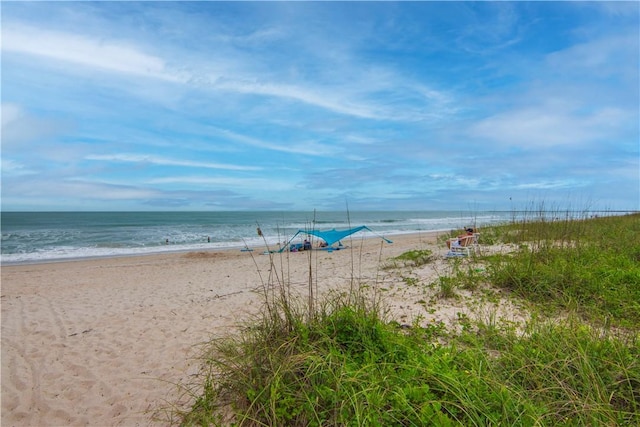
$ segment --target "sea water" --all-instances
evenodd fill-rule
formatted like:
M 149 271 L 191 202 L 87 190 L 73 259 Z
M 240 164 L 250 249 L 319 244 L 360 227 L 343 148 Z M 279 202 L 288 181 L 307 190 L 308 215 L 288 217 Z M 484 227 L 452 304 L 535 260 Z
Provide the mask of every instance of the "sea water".
M 272 245 L 287 242 L 299 229 L 340 229 L 365 225 L 372 230 L 358 233 L 355 237 L 393 236 L 399 234 L 459 229 L 469 226 L 477 227 L 511 220 L 513 214 L 509 212 L 462 212 L 456 211 L 390 212 L 242 212 L 1 212 L 1 264 L 31 263 L 100 257 L 126 256 L 158 253 L 230 248 L 264 248 L 265 244 Z M 256 232 L 259 226 L 262 236 Z

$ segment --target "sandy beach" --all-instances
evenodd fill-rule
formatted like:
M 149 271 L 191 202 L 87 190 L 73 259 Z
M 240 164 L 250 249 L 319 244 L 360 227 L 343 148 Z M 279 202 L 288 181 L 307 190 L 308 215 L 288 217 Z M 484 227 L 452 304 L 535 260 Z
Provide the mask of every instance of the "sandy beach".
M 168 422 L 156 418 L 159 408 L 165 407 L 178 398 L 177 384 L 186 380 L 198 369 L 198 344 L 216 335 L 232 333 L 261 306 L 263 283 L 270 281 L 271 257 L 257 247 L 252 253 L 234 250 L 164 254 L 139 257 L 98 259 L 42 264 L 3 266 L 1 274 L 2 344 L 2 426 L 119 426 L 162 425 Z M 387 289 L 392 317 L 402 323 L 410 323 L 418 317 L 426 321 L 451 321 L 464 307 L 464 300 L 443 301 L 428 311 L 424 305 L 424 287 L 408 287 L 402 277 L 408 273 L 426 285 L 447 269 L 444 245 L 436 243 L 436 234 L 416 234 L 395 237 L 392 245 L 378 239 L 352 240 L 348 249 L 334 252 L 311 251 L 312 266 L 320 291 L 348 286 L 354 277 L 358 283 L 374 283 Z M 308 282 L 309 252 L 273 254 L 275 269 L 293 289 L 305 290 Z M 432 249 L 438 261 L 410 271 L 380 268 L 384 261 L 412 249 Z

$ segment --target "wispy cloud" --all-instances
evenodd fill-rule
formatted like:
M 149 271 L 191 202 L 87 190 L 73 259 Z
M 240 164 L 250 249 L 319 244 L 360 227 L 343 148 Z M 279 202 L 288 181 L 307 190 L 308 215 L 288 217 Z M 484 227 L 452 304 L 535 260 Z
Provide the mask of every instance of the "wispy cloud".
M 254 137 L 238 133 L 227 129 L 215 128 L 210 128 L 213 132 L 227 139 L 240 144 L 261 149 L 286 153 L 307 155 L 314 156 L 328 156 L 332 155 L 333 150 L 332 148 L 315 142 L 311 140 L 296 141 L 292 143 L 284 143 L 278 144 Z
M 241 165 L 225 164 L 175 159 L 158 156 L 143 154 L 117 154 L 113 155 L 93 155 L 85 156 L 86 160 L 113 162 L 137 163 L 164 166 L 176 166 L 194 168 L 201 168 L 240 171 L 253 171 L 260 170 L 260 167 Z
M 567 180 L 544 180 L 536 182 L 532 182 L 520 183 L 513 186 L 514 189 L 519 190 L 539 190 L 562 189 L 575 189 L 583 186 L 585 183 L 572 179 Z
M 8 176 L 17 176 L 32 175 L 37 173 L 36 171 L 30 170 L 24 165 L 16 161 L 9 159 L 4 159 L 4 157 L 1 161 L 1 168 L 3 175 Z
M 14 149 L 20 149 L 27 148 L 34 141 L 53 137 L 59 135 L 68 130 L 72 126 L 65 120 L 57 120 L 50 118 L 36 116 L 24 110 L 21 106 L 14 103 L 2 103 L 1 109 L 2 115 L 1 134 L 2 132 L 2 145 L 6 153 Z
M 609 206 L 638 208 L 640 53 L 638 5 L 561 2 L 506 3 L 412 2 L 389 3 L 329 2 L 194 2 L 78 2 L 4 2 L 2 24 L 3 87 L 2 122 L 2 207 L 54 209 L 89 204 L 96 209 L 130 209 L 156 207 L 171 209 L 267 209 L 343 208 L 346 199 L 352 207 L 371 209 L 422 209 L 466 206 L 471 199 L 481 207 L 505 206 L 511 196 L 542 192 L 549 197 L 563 197 L 573 189 L 592 191 L 594 199 L 606 200 Z
M 449 112 L 451 105 L 445 94 L 418 82 L 409 80 L 397 72 L 380 66 L 361 71 L 361 79 L 356 82 L 325 82 L 321 84 L 305 81 L 299 84 L 286 83 L 271 80 L 282 75 L 262 76 L 248 69 L 248 63 L 241 70 L 241 76 L 237 76 L 238 68 L 247 61 L 240 56 L 233 61 L 235 67 L 229 68 L 211 63 L 206 68 L 217 69 L 215 74 L 203 74 L 188 63 L 184 66 L 168 65 L 168 59 L 147 53 L 135 44 L 124 40 L 107 40 L 60 31 L 47 30 L 22 24 L 11 24 L 3 28 L 2 49 L 7 52 L 36 56 L 45 59 L 73 64 L 102 71 L 179 83 L 184 85 L 237 94 L 273 97 L 300 103 L 335 113 L 364 119 L 385 120 L 418 120 L 438 117 Z M 391 105 L 382 104 L 377 101 L 378 94 L 400 89 L 404 92 L 404 103 Z M 348 66 L 352 68 L 362 66 L 356 62 Z M 395 108 L 403 104 L 405 108 Z
M 76 34 L 56 31 L 51 31 L 31 26 L 15 24 L 3 26 L 2 35 L 2 51 L 38 56 L 60 61 L 64 61 L 79 65 L 108 71 L 162 79 L 173 81 L 179 81 L 176 75 L 168 74 L 164 61 L 160 58 L 146 54 L 135 47 L 123 42 L 101 40 Z
M 587 146 L 609 134 L 631 118 L 628 112 L 617 110 L 605 110 L 582 115 L 577 112 L 570 112 L 541 107 L 515 111 L 504 112 L 479 121 L 471 127 L 469 135 L 506 146 L 519 147 L 526 149 L 552 148 L 561 145 Z
M 157 178 L 148 180 L 145 182 L 152 185 L 171 184 L 182 184 L 214 187 L 255 189 L 268 188 L 271 190 L 284 191 L 292 191 L 295 187 L 295 183 L 291 180 L 274 179 L 273 177 L 265 178 L 237 178 L 222 176 L 217 177 L 203 176 L 181 176 L 177 177 L 173 177 Z

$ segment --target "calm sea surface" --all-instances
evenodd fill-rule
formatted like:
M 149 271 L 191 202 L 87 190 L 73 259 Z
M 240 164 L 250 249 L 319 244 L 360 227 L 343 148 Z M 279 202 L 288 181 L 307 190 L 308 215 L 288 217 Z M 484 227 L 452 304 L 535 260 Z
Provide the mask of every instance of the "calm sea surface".
M 270 244 L 286 241 L 300 229 L 336 229 L 367 225 L 374 233 L 365 231 L 353 236 L 358 237 L 390 236 L 423 231 L 448 230 L 508 221 L 514 214 L 510 212 L 483 212 L 425 211 L 421 212 L 197 212 L 1 212 L 1 264 L 28 263 L 96 257 L 104 257 L 223 248 L 264 247 L 264 241 L 257 235 L 256 228 L 260 227 L 266 240 Z

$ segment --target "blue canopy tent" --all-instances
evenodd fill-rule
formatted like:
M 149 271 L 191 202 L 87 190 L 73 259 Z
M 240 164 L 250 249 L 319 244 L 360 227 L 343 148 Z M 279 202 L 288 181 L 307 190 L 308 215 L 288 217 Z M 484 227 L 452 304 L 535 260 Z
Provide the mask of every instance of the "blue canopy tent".
M 365 226 L 359 226 L 351 229 L 339 230 L 334 229 L 323 231 L 314 229 L 310 230 L 299 229 L 294 235 L 279 251 L 280 252 L 284 251 L 288 247 L 290 242 L 297 236 L 300 234 L 306 234 L 315 236 L 324 240 L 329 248 L 335 243 L 355 233 L 365 229 L 373 233 L 372 230 Z M 392 241 L 383 237 L 378 235 L 378 236 L 388 243 L 392 243 Z

